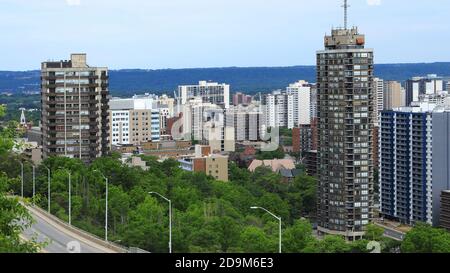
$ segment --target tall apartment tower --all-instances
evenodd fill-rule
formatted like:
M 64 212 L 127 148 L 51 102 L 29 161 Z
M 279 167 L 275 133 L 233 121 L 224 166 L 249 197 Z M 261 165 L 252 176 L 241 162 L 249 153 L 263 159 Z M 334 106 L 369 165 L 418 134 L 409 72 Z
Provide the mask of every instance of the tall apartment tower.
M 391 109 L 407 106 L 405 103 L 405 92 L 400 83 L 396 81 L 388 81 L 384 82 L 384 110 L 393 110 Z
M 380 212 L 385 218 L 394 219 L 406 224 L 413 224 L 417 222 L 425 222 L 432 223 L 432 187 L 433 181 L 431 164 L 433 155 L 432 150 L 432 108 L 424 104 L 423 106 L 398 108 L 381 112 L 381 125 L 379 137 L 379 159 Z
M 317 161 L 319 183 L 318 192 L 318 231 L 323 234 L 342 235 L 349 239 L 361 238 L 364 234 L 366 225 L 372 220 L 374 171 L 372 152 L 374 119 L 374 100 L 375 92 L 373 78 L 373 49 L 365 49 L 365 35 L 359 34 L 357 28 L 349 29 L 345 27 L 332 30 L 331 36 L 325 36 L 325 50 L 317 52 L 317 64 L 318 120 L 319 132 Z
M 184 85 L 178 87 L 178 97 L 182 105 L 187 104 L 189 100 L 198 97 L 200 97 L 204 103 L 210 103 L 218 105 L 226 109 L 230 108 L 230 85 L 226 84 L 221 84 L 214 82 L 200 81 L 198 85 Z
M 376 127 L 378 124 L 378 118 L 381 111 L 383 111 L 384 107 L 384 80 L 379 78 L 374 78 L 374 90 L 375 88 L 374 97 L 374 114 Z
M 443 79 L 434 74 L 430 74 L 425 77 L 414 77 L 406 81 L 406 106 L 410 106 L 412 102 L 418 102 L 420 95 L 430 95 L 437 94 L 444 90 L 444 83 Z
M 41 69 L 41 87 L 42 121 L 43 155 L 44 159 L 53 156 L 63 156 L 71 158 L 78 158 L 85 162 L 90 162 L 96 158 L 106 154 L 109 149 L 109 133 L 108 98 L 108 69 L 104 67 L 89 67 L 86 62 L 86 54 L 71 54 L 71 60 L 52 62 L 43 62 Z
M 311 93 L 312 85 L 305 81 L 301 80 L 292 84 L 291 84 L 284 90 L 278 90 L 274 91 L 270 94 L 266 94 L 263 99 L 264 108 L 263 109 L 265 117 L 266 127 L 285 127 L 291 129 L 300 125 L 305 125 L 310 124 L 312 119 L 311 116 L 312 110 L 311 105 L 312 95 Z

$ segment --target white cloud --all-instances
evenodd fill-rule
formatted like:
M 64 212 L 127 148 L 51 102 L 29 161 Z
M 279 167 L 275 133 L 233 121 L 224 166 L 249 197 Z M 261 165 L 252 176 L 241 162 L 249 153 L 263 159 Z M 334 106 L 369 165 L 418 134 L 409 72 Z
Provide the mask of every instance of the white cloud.
M 79 6 L 81 4 L 81 0 L 65 0 L 67 5 L 72 6 Z
M 382 1 L 380 0 L 367 0 L 367 4 L 371 6 L 380 6 L 382 3 Z

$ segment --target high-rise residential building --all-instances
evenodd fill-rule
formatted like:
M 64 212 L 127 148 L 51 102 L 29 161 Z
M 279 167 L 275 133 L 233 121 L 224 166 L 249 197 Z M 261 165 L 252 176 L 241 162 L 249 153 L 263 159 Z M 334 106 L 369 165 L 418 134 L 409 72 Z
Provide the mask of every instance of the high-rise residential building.
M 109 150 L 109 143 L 108 86 L 108 69 L 104 67 L 93 67 L 88 65 L 86 61 L 86 54 L 71 54 L 71 60 L 43 62 L 41 68 L 42 137 L 43 159 L 53 156 L 62 156 L 81 159 L 85 162 L 90 162 L 96 158 L 107 154 Z
M 244 94 L 240 92 L 237 92 L 237 93 L 233 95 L 233 106 L 243 105 L 247 105 L 251 103 L 252 101 L 252 96 Z
M 399 82 L 395 81 L 385 81 L 384 84 L 384 95 L 383 104 L 384 110 L 392 110 L 392 109 L 401 107 L 406 106 L 404 103 L 404 90 Z
M 359 33 L 357 28 L 340 28 L 332 30 L 331 36 L 325 36 L 325 50 L 317 51 L 317 92 L 319 137 L 317 159 L 318 163 L 318 229 L 319 233 L 342 235 L 349 239 L 360 238 L 365 234 L 365 227 L 372 219 L 374 175 L 372 152 L 374 117 L 374 101 L 375 91 L 373 79 L 374 60 L 373 49 L 365 49 L 365 36 Z
M 310 114 L 312 122 L 316 117 L 317 119 L 317 88 L 315 84 L 311 84 L 311 95 L 310 110 Z
M 189 100 L 193 98 L 200 97 L 204 103 L 210 103 L 218 105 L 226 109 L 228 109 L 230 105 L 230 85 L 226 84 L 221 84 L 214 82 L 200 81 L 198 85 L 187 85 L 179 86 L 178 91 L 178 98 L 181 104 L 186 104 Z
M 303 125 L 298 126 L 300 127 L 293 128 L 292 134 L 293 152 L 299 152 L 303 154 L 309 151 L 313 150 L 317 150 L 317 118 L 314 118 L 311 124 Z
M 443 191 L 441 195 L 441 201 L 440 220 L 440 227 L 447 229 L 449 232 L 450 230 L 450 190 L 445 190 L 447 191 Z
M 271 93 L 264 96 L 263 99 L 263 107 L 265 119 L 265 125 L 272 128 L 275 127 L 288 127 L 287 106 L 287 100 L 285 94 L 280 90 L 276 90 Z
M 157 97 L 147 94 L 145 95 L 136 95 L 131 98 L 124 99 L 120 98 L 113 98 L 110 102 L 110 145 L 120 145 L 127 144 L 140 145 L 147 142 L 156 142 L 160 140 L 160 109 L 157 108 Z
M 375 124 L 378 124 L 378 117 L 380 112 L 383 111 L 384 107 L 384 80 L 379 78 L 374 78 L 374 90 L 375 88 L 374 97 L 374 116 Z
M 175 113 L 175 99 L 170 97 L 167 95 L 163 95 L 158 97 L 157 98 L 158 108 L 166 108 L 167 110 L 167 114 L 169 118 L 172 117 L 174 117 Z
M 270 94 L 265 95 L 263 101 L 263 108 L 265 119 L 265 123 L 267 127 L 286 127 L 290 129 L 300 125 L 311 124 L 311 85 L 304 81 L 299 81 L 289 85 L 286 90 L 278 90 L 274 91 Z
M 163 137 L 170 138 L 170 132 L 167 131 L 168 124 L 168 120 L 173 117 L 174 117 L 175 111 L 175 99 L 170 97 L 166 95 L 159 96 L 153 95 L 154 99 L 156 102 L 156 107 L 159 111 L 160 115 L 159 117 L 160 123 L 160 131 L 161 137 Z
M 379 144 L 379 139 L 378 141 L 380 127 L 378 126 L 374 126 L 372 136 L 373 141 L 372 146 L 372 156 L 374 167 L 378 169 L 379 161 L 379 150 L 378 152 Z M 381 111 L 380 113 L 380 118 L 381 116 Z M 378 181 L 374 181 L 375 183 Z
M 440 213 L 441 203 L 441 195 L 442 191 L 450 190 L 450 135 L 450 103 L 448 100 L 445 104 L 437 106 L 433 111 L 432 128 L 432 134 L 433 140 L 432 144 L 433 148 L 432 159 L 432 176 L 433 182 L 432 187 L 433 226 L 440 226 L 439 222 L 441 217 Z
M 260 141 L 261 139 L 263 120 L 263 114 L 258 105 L 252 105 L 245 107 L 241 105 L 231 107 L 227 109 L 225 114 L 226 126 L 234 129 L 235 135 L 235 141 L 240 142 L 256 141 Z
M 426 222 L 435 226 L 440 226 L 441 197 L 442 191 L 450 190 L 450 175 L 448 171 L 450 164 L 450 141 L 449 137 L 450 131 L 450 102 L 439 106 L 429 103 L 416 103 L 411 107 L 405 107 L 383 112 L 382 117 L 382 126 L 380 134 L 380 195 L 381 213 L 385 216 L 409 224 L 420 222 Z
M 446 91 L 449 92 L 450 92 L 450 82 L 449 80 L 446 84 Z
M 234 127 L 226 127 L 226 116 L 224 112 L 226 110 L 215 104 L 202 102 L 204 101 L 200 97 L 188 100 L 186 104 L 181 105 L 181 110 L 182 116 L 180 120 L 174 123 L 172 131 L 177 131 L 181 126 L 181 132 L 180 136 L 171 136 L 178 140 L 180 139 L 189 140 L 194 139 L 205 145 L 209 145 L 213 151 L 234 151 L 235 145 L 234 134 L 235 136 Z
M 406 106 L 410 106 L 412 102 L 419 102 L 419 95 L 429 95 L 436 94 L 439 92 L 444 90 L 444 83 L 443 79 L 434 74 L 430 74 L 425 77 L 414 77 L 406 81 Z
M 380 205 L 381 213 L 384 217 L 394 219 L 407 224 L 412 224 L 418 221 L 432 223 L 432 185 L 433 181 L 432 172 L 432 112 L 433 107 L 427 104 L 416 107 L 410 107 L 398 108 L 392 111 L 383 111 L 381 115 L 381 126 L 379 136 L 379 165 Z
M 287 96 L 292 95 L 292 102 L 293 120 L 294 126 L 306 125 L 311 123 L 311 85 L 307 82 L 303 80 L 290 84 L 287 88 L 286 91 Z M 288 112 L 290 109 L 288 107 Z

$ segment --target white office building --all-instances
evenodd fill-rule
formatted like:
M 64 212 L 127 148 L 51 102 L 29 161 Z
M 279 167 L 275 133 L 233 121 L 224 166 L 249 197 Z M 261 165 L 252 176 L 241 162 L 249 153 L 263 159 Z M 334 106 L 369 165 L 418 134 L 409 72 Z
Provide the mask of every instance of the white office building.
M 116 145 L 130 144 L 139 145 L 142 143 L 160 141 L 160 111 L 157 106 L 157 101 L 155 96 L 146 94 L 147 95 L 136 95 L 131 98 L 121 99 L 123 98 L 112 98 L 110 101 L 110 145 Z

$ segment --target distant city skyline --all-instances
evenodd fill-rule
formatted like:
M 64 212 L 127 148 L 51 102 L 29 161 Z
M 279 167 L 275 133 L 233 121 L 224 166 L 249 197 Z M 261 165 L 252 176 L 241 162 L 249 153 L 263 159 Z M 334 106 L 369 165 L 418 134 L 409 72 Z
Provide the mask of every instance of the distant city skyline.
M 37 70 L 42 61 L 63 59 L 72 52 L 87 52 L 92 63 L 115 69 L 139 68 L 144 69 L 223 67 L 245 67 L 315 65 L 315 51 L 323 45 L 323 35 L 330 32 L 330 27 L 343 26 L 342 0 L 293 1 L 289 0 L 269 0 L 265 1 L 249 0 L 158 0 L 148 1 L 130 0 L 125 2 L 116 0 L 0 0 L 0 30 L 3 37 L 0 47 L 2 54 L 0 70 Z M 450 52 L 446 47 L 450 38 L 442 34 L 450 32 L 447 13 L 450 8 L 450 2 L 443 0 L 426 1 L 412 0 L 350 0 L 349 26 L 357 25 L 368 37 L 367 46 L 376 49 L 375 63 L 405 63 L 450 61 Z

